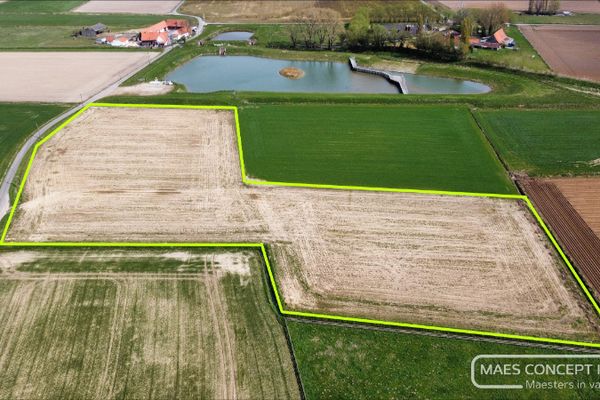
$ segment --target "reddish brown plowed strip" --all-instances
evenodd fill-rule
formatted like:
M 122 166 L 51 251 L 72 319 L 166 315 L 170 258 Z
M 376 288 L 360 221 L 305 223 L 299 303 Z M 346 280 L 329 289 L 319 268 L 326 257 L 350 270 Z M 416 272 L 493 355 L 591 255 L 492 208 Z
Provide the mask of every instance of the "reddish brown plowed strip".
M 584 279 L 594 291 L 597 298 L 600 293 L 600 240 L 568 201 L 555 184 L 545 181 L 528 179 L 518 181 L 519 185 L 533 202 L 536 208 L 555 235 L 564 250 L 583 275 Z

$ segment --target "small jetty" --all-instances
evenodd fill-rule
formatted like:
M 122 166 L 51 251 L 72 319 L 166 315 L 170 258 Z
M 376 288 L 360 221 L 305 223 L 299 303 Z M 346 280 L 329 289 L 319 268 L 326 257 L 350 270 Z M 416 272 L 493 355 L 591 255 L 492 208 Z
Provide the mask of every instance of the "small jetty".
M 400 75 L 396 75 L 388 72 L 372 68 L 364 67 L 359 66 L 355 58 L 350 56 L 349 61 L 350 67 L 353 71 L 372 74 L 384 77 L 391 83 L 397 86 L 401 94 L 408 94 L 408 90 L 404 76 Z

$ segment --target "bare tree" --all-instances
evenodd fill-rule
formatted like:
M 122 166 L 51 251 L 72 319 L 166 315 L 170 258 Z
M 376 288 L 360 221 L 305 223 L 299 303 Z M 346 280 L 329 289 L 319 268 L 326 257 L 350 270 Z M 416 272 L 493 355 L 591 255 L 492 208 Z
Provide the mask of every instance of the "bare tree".
M 489 8 L 483 9 L 478 12 L 478 21 L 482 27 L 486 30 L 487 34 L 491 34 L 495 31 L 501 27 L 501 25 L 509 21 L 510 19 L 510 12 L 503 3 L 493 3 Z
M 537 15 L 544 14 L 555 14 L 559 10 L 560 6 L 560 0 L 529 0 L 528 13 Z
M 301 34 L 305 44 L 306 48 L 311 48 L 315 47 L 315 45 L 320 27 L 321 18 L 321 14 L 322 10 L 315 8 L 311 8 L 304 11 L 300 21 L 301 27 L 302 27 Z
M 320 30 L 323 34 L 324 37 L 324 41 L 327 45 L 328 49 L 332 49 L 342 31 L 343 31 L 343 26 L 341 22 L 342 17 L 340 13 L 334 10 L 330 9 L 325 9 L 321 11 L 321 17 L 322 17 Z
M 296 48 L 301 37 L 302 29 L 300 25 L 296 23 L 291 23 L 293 24 L 288 25 L 288 32 L 292 46 L 292 47 Z

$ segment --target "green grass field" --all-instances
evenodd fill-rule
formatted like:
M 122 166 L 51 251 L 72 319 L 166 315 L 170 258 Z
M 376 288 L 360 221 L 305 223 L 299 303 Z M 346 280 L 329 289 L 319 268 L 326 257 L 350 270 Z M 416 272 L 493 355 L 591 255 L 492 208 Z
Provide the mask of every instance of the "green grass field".
M 67 12 L 84 3 L 87 0 L 10 0 L 0 4 L 0 13 L 44 13 Z
M 507 110 L 479 111 L 474 114 L 487 135 L 503 159 L 513 171 L 523 171 L 535 176 L 568 175 L 600 175 L 600 113 L 596 111 L 573 110 L 529 111 Z
M 362 399 L 366 398 L 389 399 L 581 399 L 597 398 L 599 390 L 590 389 L 562 390 L 502 390 L 478 389 L 471 383 L 470 376 L 471 359 L 480 354 L 569 354 L 569 352 L 504 344 L 428 336 L 387 331 L 387 332 L 293 321 L 288 321 L 288 326 L 307 399 Z M 478 383 L 492 384 L 505 383 L 515 383 L 515 377 L 479 379 Z M 530 378 L 542 381 L 553 379 L 542 376 Z M 561 381 L 574 383 L 572 376 Z M 585 360 L 597 366 L 597 360 Z
M 240 111 L 242 138 L 247 173 L 250 177 L 273 181 L 365 186 L 499 193 L 512 193 L 516 190 L 466 108 L 438 106 L 343 106 L 309 105 L 303 106 L 277 106 L 243 107 Z
M 6 170 L 9 166 L 14 156 L 31 133 L 39 126 L 41 126 L 49 120 L 70 108 L 64 105 L 21 104 L 15 103 L 0 103 L 0 179 L 4 176 Z
M 258 253 L 242 250 L 232 253 L 180 248 L 148 249 L 75 248 L 65 249 L 3 249 L 0 258 L 0 398 L 107 398 L 299 398 L 299 391 L 282 324 L 270 302 L 263 265 Z M 141 263 L 146 263 L 146 270 L 140 270 Z
M 510 68 L 519 69 L 535 72 L 550 72 L 549 68 L 537 52 L 531 45 L 517 27 L 513 26 L 504 29 L 507 35 L 515 39 L 519 50 L 502 49 L 497 51 L 482 49 L 476 49 L 468 55 L 468 60 L 477 61 Z

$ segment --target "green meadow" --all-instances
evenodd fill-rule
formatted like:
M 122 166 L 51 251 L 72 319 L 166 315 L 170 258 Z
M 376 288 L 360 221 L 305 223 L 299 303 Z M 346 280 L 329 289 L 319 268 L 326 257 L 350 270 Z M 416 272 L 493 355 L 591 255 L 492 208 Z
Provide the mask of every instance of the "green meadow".
M 515 189 L 499 161 L 481 133 L 467 108 L 459 106 L 382 106 L 283 105 L 276 106 L 242 107 L 239 112 L 246 170 L 249 177 L 272 181 L 361 186 L 497 193 L 514 193 Z
M 293 321 L 288 321 L 288 327 L 307 399 L 446 399 L 584 399 L 597 398 L 600 391 L 588 387 L 584 389 L 540 389 L 502 390 L 479 389 L 472 384 L 470 375 L 472 358 L 481 354 L 569 354 L 568 350 L 534 348 L 500 343 L 387 331 Z M 515 376 L 502 377 L 483 377 L 478 373 L 478 384 L 515 384 Z M 571 376 L 557 379 L 567 385 L 575 384 L 577 378 Z M 555 378 L 543 375 L 529 378 L 540 382 L 551 381 Z M 596 361 L 585 361 L 598 365 Z M 591 376 L 588 381 L 595 380 Z
M 6 170 L 9 166 L 14 156 L 28 137 L 37 127 L 41 126 L 49 120 L 67 110 L 68 107 L 63 105 L 11 103 L 0 103 L 0 178 L 3 177 Z
M 591 110 L 496 110 L 492 111 L 479 111 L 474 114 L 501 157 L 513 171 L 520 171 L 537 176 L 568 175 L 590 175 L 600 174 L 600 112 Z

